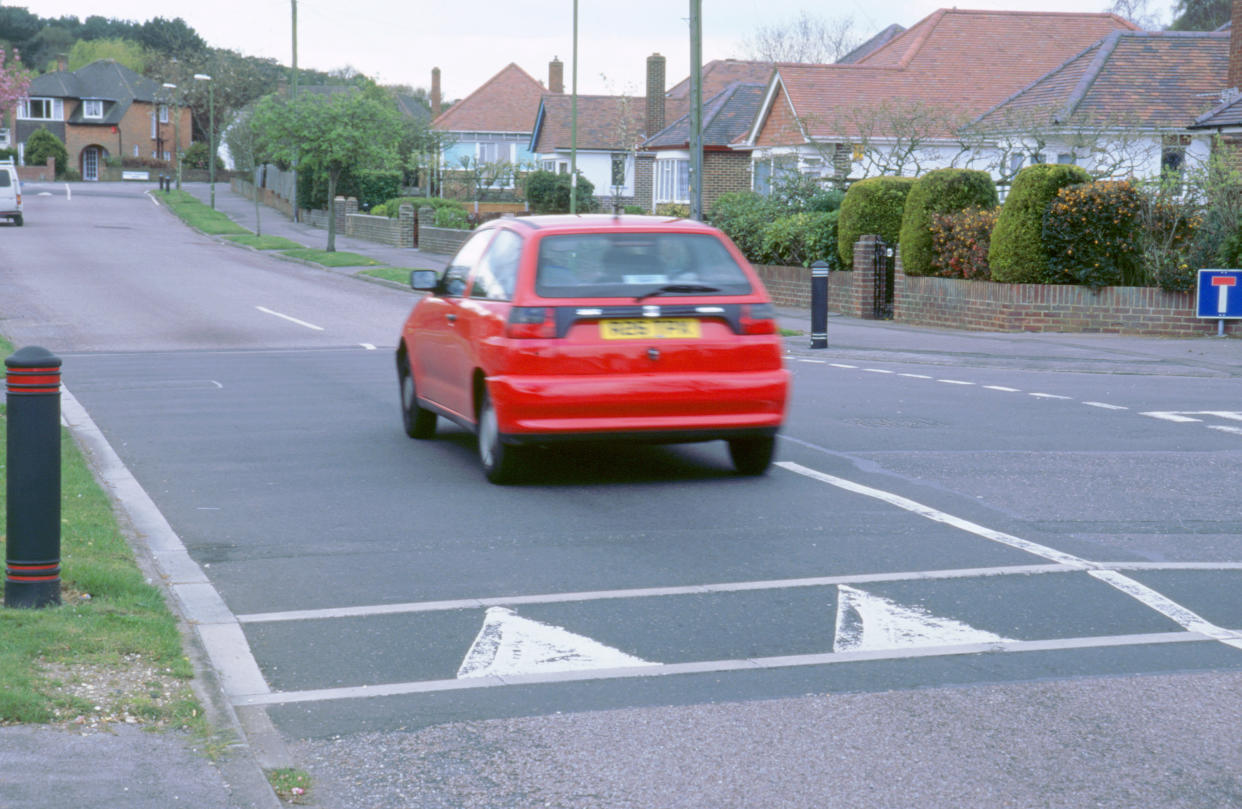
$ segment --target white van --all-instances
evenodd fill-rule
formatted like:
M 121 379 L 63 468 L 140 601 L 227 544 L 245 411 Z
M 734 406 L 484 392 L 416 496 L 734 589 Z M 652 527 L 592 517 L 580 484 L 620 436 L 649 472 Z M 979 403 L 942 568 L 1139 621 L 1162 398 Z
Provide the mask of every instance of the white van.
M 10 158 L 6 161 L 0 161 L 0 218 L 7 218 L 20 227 L 23 223 L 23 212 L 20 180 L 18 176 L 16 165 L 14 159 Z

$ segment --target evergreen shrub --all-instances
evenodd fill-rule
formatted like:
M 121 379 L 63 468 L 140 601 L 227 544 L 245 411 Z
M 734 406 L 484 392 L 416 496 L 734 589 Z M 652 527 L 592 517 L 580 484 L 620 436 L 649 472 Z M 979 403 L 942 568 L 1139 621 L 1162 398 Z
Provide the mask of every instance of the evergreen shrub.
M 934 265 L 932 220 L 935 215 L 954 213 L 972 207 L 989 210 L 999 205 L 995 183 L 987 172 L 967 169 L 945 168 L 929 172 L 918 178 L 911 188 L 905 203 L 899 239 L 904 272 L 908 275 L 930 275 Z
M 1045 214 L 1042 237 L 1048 251 L 1048 265 L 1042 281 L 1052 284 L 1080 284 L 1096 289 L 1106 286 L 1143 284 L 1140 228 L 1143 199 L 1131 183 L 1124 181 L 1097 181 L 1060 188 Z
M 838 222 L 838 251 L 843 269 L 852 267 L 854 245 L 861 236 L 868 234 L 877 234 L 887 243 L 894 244 L 898 242 L 906 198 L 914 182 L 914 178 L 891 176 L 878 176 L 853 183 L 842 200 Z
M 755 192 L 731 192 L 720 195 L 714 203 L 706 218 L 708 223 L 723 231 L 751 262 L 763 263 L 763 249 L 764 231 L 776 216 L 775 206 L 769 198 Z
M 972 280 L 990 280 L 991 274 L 987 260 L 992 231 L 999 214 L 999 207 L 984 208 L 971 206 L 963 210 L 951 213 L 937 213 L 932 215 L 930 228 L 932 239 L 932 274 L 940 277 L 961 278 Z
M 988 260 L 993 281 L 1009 283 L 1041 283 L 1048 270 L 1048 252 L 1042 238 L 1044 213 L 1061 188 L 1070 185 L 1089 182 L 1091 178 L 1085 169 L 1075 166 L 1056 164 L 1038 164 L 1024 167 L 1015 177 L 992 234 Z
M 790 266 L 810 266 L 814 261 L 824 260 L 833 268 L 840 266 L 836 254 L 838 211 L 818 212 L 807 211 L 780 218 L 770 223 L 763 231 L 761 259 L 762 263 Z

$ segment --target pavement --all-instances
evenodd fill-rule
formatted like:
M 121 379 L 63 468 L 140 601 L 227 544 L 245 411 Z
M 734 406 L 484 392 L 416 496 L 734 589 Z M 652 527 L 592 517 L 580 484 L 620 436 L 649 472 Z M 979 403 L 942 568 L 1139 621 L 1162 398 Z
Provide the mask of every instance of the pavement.
M 154 733 L 123 724 L 101 731 L 30 725 L 0 727 L 0 809 L 94 809 L 166 809 L 180 805 L 200 809 L 272 809 L 281 805 L 261 772 L 265 768 L 294 765 L 277 734 L 262 718 L 239 716 L 227 702 L 193 632 L 184 633 L 199 674 L 194 687 L 222 737 L 234 741 L 222 756 L 207 757 L 203 742 L 174 731 Z M 1242 376 L 1242 344 L 1236 339 L 1209 337 L 1186 339 L 1148 338 L 1090 334 L 1018 334 L 968 332 L 907 326 L 887 321 L 868 321 L 834 315 L 829 318 L 827 349 L 810 348 L 810 311 L 782 308 L 778 314 L 780 325 L 798 334 L 786 340 L 791 357 L 832 361 L 890 362 L 961 367 L 1001 367 L 1070 372 L 1229 377 Z M 336 249 L 362 254 L 391 267 L 443 269 L 449 257 L 405 248 L 392 247 L 337 234 Z M 282 236 L 309 247 L 326 247 L 327 232 L 265 207 L 260 211 L 262 233 Z M 215 189 L 216 207 L 245 227 L 255 230 L 254 204 L 219 182 Z M 212 193 L 206 184 L 186 184 L 184 188 L 206 202 Z M 149 564 L 149 553 L 138 547 L 139 562 Z M 324 270 L 353 275 L 357 267 Z M 120 503 L 127 513 L 132 504 Z

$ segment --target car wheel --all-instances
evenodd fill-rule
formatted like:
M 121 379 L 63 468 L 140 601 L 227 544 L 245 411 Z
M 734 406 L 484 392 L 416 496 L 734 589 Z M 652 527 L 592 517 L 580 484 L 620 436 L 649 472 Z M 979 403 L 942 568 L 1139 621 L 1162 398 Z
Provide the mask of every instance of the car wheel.
M 736 439 L 728 441 L 729 453 L 735 468 L 739 474 L 748 476 L 761 475 L 766 471 L 770 464 L 774 455 L 775 437 L 756 438 Z
M 24 224 L 23 215 L 19 214 L 13 218 L 16 226 L 21 226 Z
M 413 377 L 403 358 L 398 372 L 403 424 L 406 433 L 409 437 L 417 439 L 427 439 L 433 436 L 436 430 L 437 414 L 419 406 Z
M 479 417 L 477 429 L 478 449 L 480 461 L 486 478 L 492 483 L 501 484 L 512 482 L 515 478 L 519 448 L 502 444 L 500 437 L 497 414 L 485 390 L 479 405 Z

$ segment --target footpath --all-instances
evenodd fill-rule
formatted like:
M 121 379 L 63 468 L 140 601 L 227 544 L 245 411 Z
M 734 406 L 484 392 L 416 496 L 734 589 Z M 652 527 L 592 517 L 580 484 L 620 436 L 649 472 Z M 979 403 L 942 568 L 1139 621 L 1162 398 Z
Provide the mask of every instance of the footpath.
M 274 809 L 281 805 L 261 774 L 254 739 L 241 738 L 226 757 L 214 762 L 196 750 L 192 741 L 177 733 L 152 733 L 127 725 L 98 733 L 39 726 L 0 727 L 0 809 L 58 809 L 69 806 L 85 809 L 161 809 L 185 805 L 197 809 Z M 1021 334 L 962 332 L 830 316 L 827 349 L 810 349 L 810 311 L 781 308 L 778 321 L 792 334 L 785 341 L 790 358 L 848 362 L 903 363 L 957 367 L 1008 367 L 1033 370 L 1158 375 L 1242 377 L 1242 341 L 1218 338 L 1172 339 L 1083 334 Z M 390 246 L 337 234 L 336 249 L 361 254 L 391 267 L 443 269 L 450 257 Z M 282 236 L 307 247 L 325 247 L 327 231 L 289 218 L 265 206 L 260 211 L 262 233 Z M 247 229 L 255 230 L 254 204 L 220 182 L 215 189 L 216 208 Z M 200 684 L 204 703 L 220 706 L 224 700 L 214 687 L 214 676 L 208 671 Z M 186 184 L 183 188 L 205 202 L 211 198 L 207 184 Z M 359 268 L 322 268 L 329 272 L 355 275 Z M 227 715 L 227 706 L 215 710 Z

